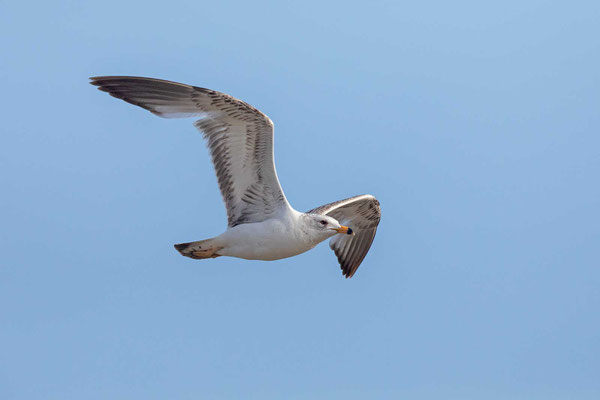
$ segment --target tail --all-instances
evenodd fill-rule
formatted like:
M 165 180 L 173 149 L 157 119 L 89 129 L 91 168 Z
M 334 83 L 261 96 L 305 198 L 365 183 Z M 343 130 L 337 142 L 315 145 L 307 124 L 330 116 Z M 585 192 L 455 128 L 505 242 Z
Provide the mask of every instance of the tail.
M 217 252 L 224 248 L 215 245 L 214 238 L 200 241 L 191 242 L 187 243 L 175 244 L 174 247 L 184 256 L 189 257 L 195 259 L 200 259 L 215 258 L 221 256 Z

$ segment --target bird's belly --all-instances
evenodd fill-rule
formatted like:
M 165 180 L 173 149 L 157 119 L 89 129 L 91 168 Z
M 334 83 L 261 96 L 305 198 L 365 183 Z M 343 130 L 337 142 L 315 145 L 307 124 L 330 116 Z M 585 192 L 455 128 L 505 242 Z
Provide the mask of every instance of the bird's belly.
M 252 260 L 276 260 L 297 255 L 309 250 L 316 245 L 303 240 L 286 226 L 280 223 L 270 221 L 266 222 L 239 225 L 230 229 L 220 237 L 225 240 L 226 244 L 223 249 L 219 252 L 220 255 Z

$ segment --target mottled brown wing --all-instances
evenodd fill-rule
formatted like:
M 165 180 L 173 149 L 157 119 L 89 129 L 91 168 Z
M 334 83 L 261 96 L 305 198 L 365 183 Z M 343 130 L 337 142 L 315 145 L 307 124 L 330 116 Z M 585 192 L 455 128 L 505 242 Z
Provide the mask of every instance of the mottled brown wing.
M 290 208 L 277 177 L 273 154 L 273 123 L 266 115 L 250 105 L 229 95 L 212 90 L 169 81 L 150 78 L 121 76 L 91 77 L 91 83 L 112 96 L 143 108 L 163 118 L 200 117 L 194 124 L 202 133 L 208 144 L 221 193 L 227 209 L 228 225 L 232 227 L 243 223 L 260 222 L 273 217 Z
M 335 252 L 341 267 L 343 273 L 346 278 L 352 277 L 360 265 L 369 250 L 374 239 L 381 215 L 380 205 L 377 199 L 371 195 L 360 195 L 354 197 L 327 204 L 308 211 L 308 213 L 327 215 L 337 219 L 340 224 L 348 226 L 354 231 L 354 235 L 336 235 L 330 241 L 330 248 Z

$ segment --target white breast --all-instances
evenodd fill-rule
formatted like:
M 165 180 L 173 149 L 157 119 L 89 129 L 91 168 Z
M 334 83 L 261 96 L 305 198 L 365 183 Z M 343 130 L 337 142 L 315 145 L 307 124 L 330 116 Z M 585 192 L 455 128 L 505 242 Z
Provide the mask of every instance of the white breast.
M 270 219 L 262 222 L 243 224 L 230 228 L 217 238 L 219 245 L 225 247 L 219 251 L 220 255 L 253 260 L 275 260 L 295 256 L 311 249 L 318 243 L 311 242 L 298 227 L 296 216 L 290 216 L 286 218 Z

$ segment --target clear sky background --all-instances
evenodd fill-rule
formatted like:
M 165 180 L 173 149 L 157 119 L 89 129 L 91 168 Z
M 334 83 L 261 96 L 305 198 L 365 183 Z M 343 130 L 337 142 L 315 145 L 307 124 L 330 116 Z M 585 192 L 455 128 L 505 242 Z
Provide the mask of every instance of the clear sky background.
M 249 2 L 5 1 L 0 2 L 1 97 L 0 176 L 0 398 L 7 399 L 466 399 L 600 399 L 600 7 L 596 1 L 412 2 Z M 276 163 L 284 191 L 298 211 L 357 194 L 372 193 L 381 201 L 383 216 L 373 247 L 353 279 L 345 280 L 327 243 L 301 256 L 272 263 L 231 259 L 196 261 L 179 256 L 172 244 L 212 237 L 225 229 L 226 217 L 207 152 L 191 120 L 163 120 L 89 86 L 88 76 L 113 74 L 157 77 L 215 89 L 239 97 L 267 113 L 275 124 Z

